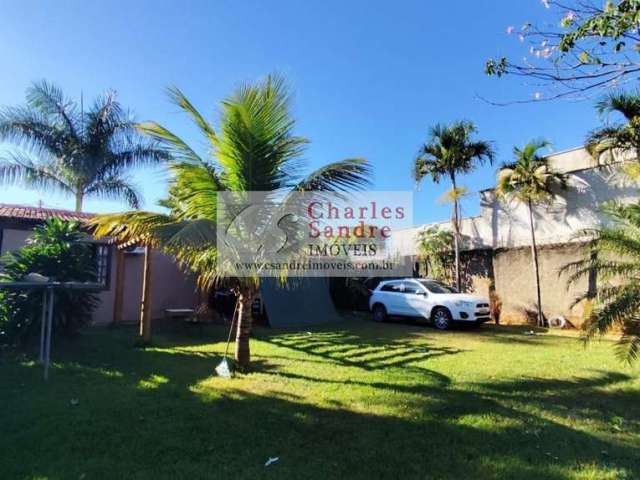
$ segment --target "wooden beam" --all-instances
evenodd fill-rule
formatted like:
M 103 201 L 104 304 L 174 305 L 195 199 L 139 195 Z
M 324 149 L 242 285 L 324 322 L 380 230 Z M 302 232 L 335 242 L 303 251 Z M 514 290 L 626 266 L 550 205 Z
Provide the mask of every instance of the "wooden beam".
M 140 335 L 144 343 L 151 343 L 151 261 L 151 248 L 145 245 L 144 256 L 144 266 L 142 292 L 140 315 Z
M 125 263 L 125 259 L 124 252 L 116 247 L 116 272 L 115 289 L 113 311 L 113 323 L 118 324 L 122 322 L 123 310 L 123 303 Z

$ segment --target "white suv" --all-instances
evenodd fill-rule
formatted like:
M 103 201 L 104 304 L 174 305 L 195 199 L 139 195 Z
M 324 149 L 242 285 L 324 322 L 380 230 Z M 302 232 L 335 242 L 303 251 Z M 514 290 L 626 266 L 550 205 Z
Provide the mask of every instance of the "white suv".
M 375 288 L 369 300 L 369 307 L 373 314 L 374 320 L 380 322 L 385 321 L 388 316 L 397 316 L 420 317 L 430 320 L 436 328 L 444 330 L 450 328 L 454 321 L 479 324 L 491 320 L 489 301 L 479 296 L 459 293 L 454 289 L 435 280 L 425 279 L 406 278 L 383 281 Z

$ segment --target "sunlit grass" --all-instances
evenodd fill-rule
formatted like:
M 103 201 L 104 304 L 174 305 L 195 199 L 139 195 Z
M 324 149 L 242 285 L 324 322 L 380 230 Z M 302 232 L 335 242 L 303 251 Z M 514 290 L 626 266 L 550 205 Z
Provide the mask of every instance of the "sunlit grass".
M 2 416 L 0 442 L 1 478 L 126 478 L 386 478 L 498 478 L 603 479 L 640 478 L 640 383 L 637 369 L 622 365 L 614 356 L 611 342 L 594 343 L 586 350 L 573 334 L 523 335 L 523 329 L 487 327 L 476 330 L 441 332 L 419 326 L 352 320 L 342 325 L 299 332 L 258 329 L 252 343 L 253 371 L 230 380 L 214 376 L 214 369 L 224 353 L 226 332 L 223 327 L 206 328 L 203 336 L 156 335 L 153 348 L 135 349 L 133 330 L 93 330 L 72 342 L 56 342 L 50 384 L 41 381 L 41 368 L 28 356 L 10 354 L 0 365 Z M 265 468 L 264 461 L 276 455 L 281 460 Z

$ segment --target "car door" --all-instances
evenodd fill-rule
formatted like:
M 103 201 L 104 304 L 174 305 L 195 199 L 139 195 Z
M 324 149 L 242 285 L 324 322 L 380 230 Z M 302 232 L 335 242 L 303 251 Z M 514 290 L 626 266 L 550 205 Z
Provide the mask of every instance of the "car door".
M 385 283 L 380 289 L 380 293 L 383 302 L 387 310 L 387 313 L 391 315 L 403 315 L 403 295 L 402 291 L 403 287 L 402 282 L 398 281 Z
M 414 282 L 404 282 L 403 295 L 405 298 L 405 304 L 406 314 L 412 316 L 428 318 L 430 309 L 429 306 L 429 295 L 425 288 Z

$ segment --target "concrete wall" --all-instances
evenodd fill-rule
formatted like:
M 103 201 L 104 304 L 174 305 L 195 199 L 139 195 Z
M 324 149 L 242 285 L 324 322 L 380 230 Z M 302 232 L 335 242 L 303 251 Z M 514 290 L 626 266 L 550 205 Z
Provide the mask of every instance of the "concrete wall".
M 565 244 L 553 246 L 549 245 L 541 247 L 538 252 L 539 260 L 541 292 L 543 312 L 547 319 L 560 314 L 577 326 L 581 325 L 584 302 L 572 306 L 577 297 L 595 288 L 595 278 L 584 278 L 568 287 L 566 274 L 560 275 L 560 271 L 567 263 L 586 258 L 589 254 L 589 248 L 582 244 Z M 499 323 L 525 323 L 535 316 L 536 293 L 534 272 L 530 247 L 496 250 L 494 254 L 493 263 L 496 299 L 501 303 Z

